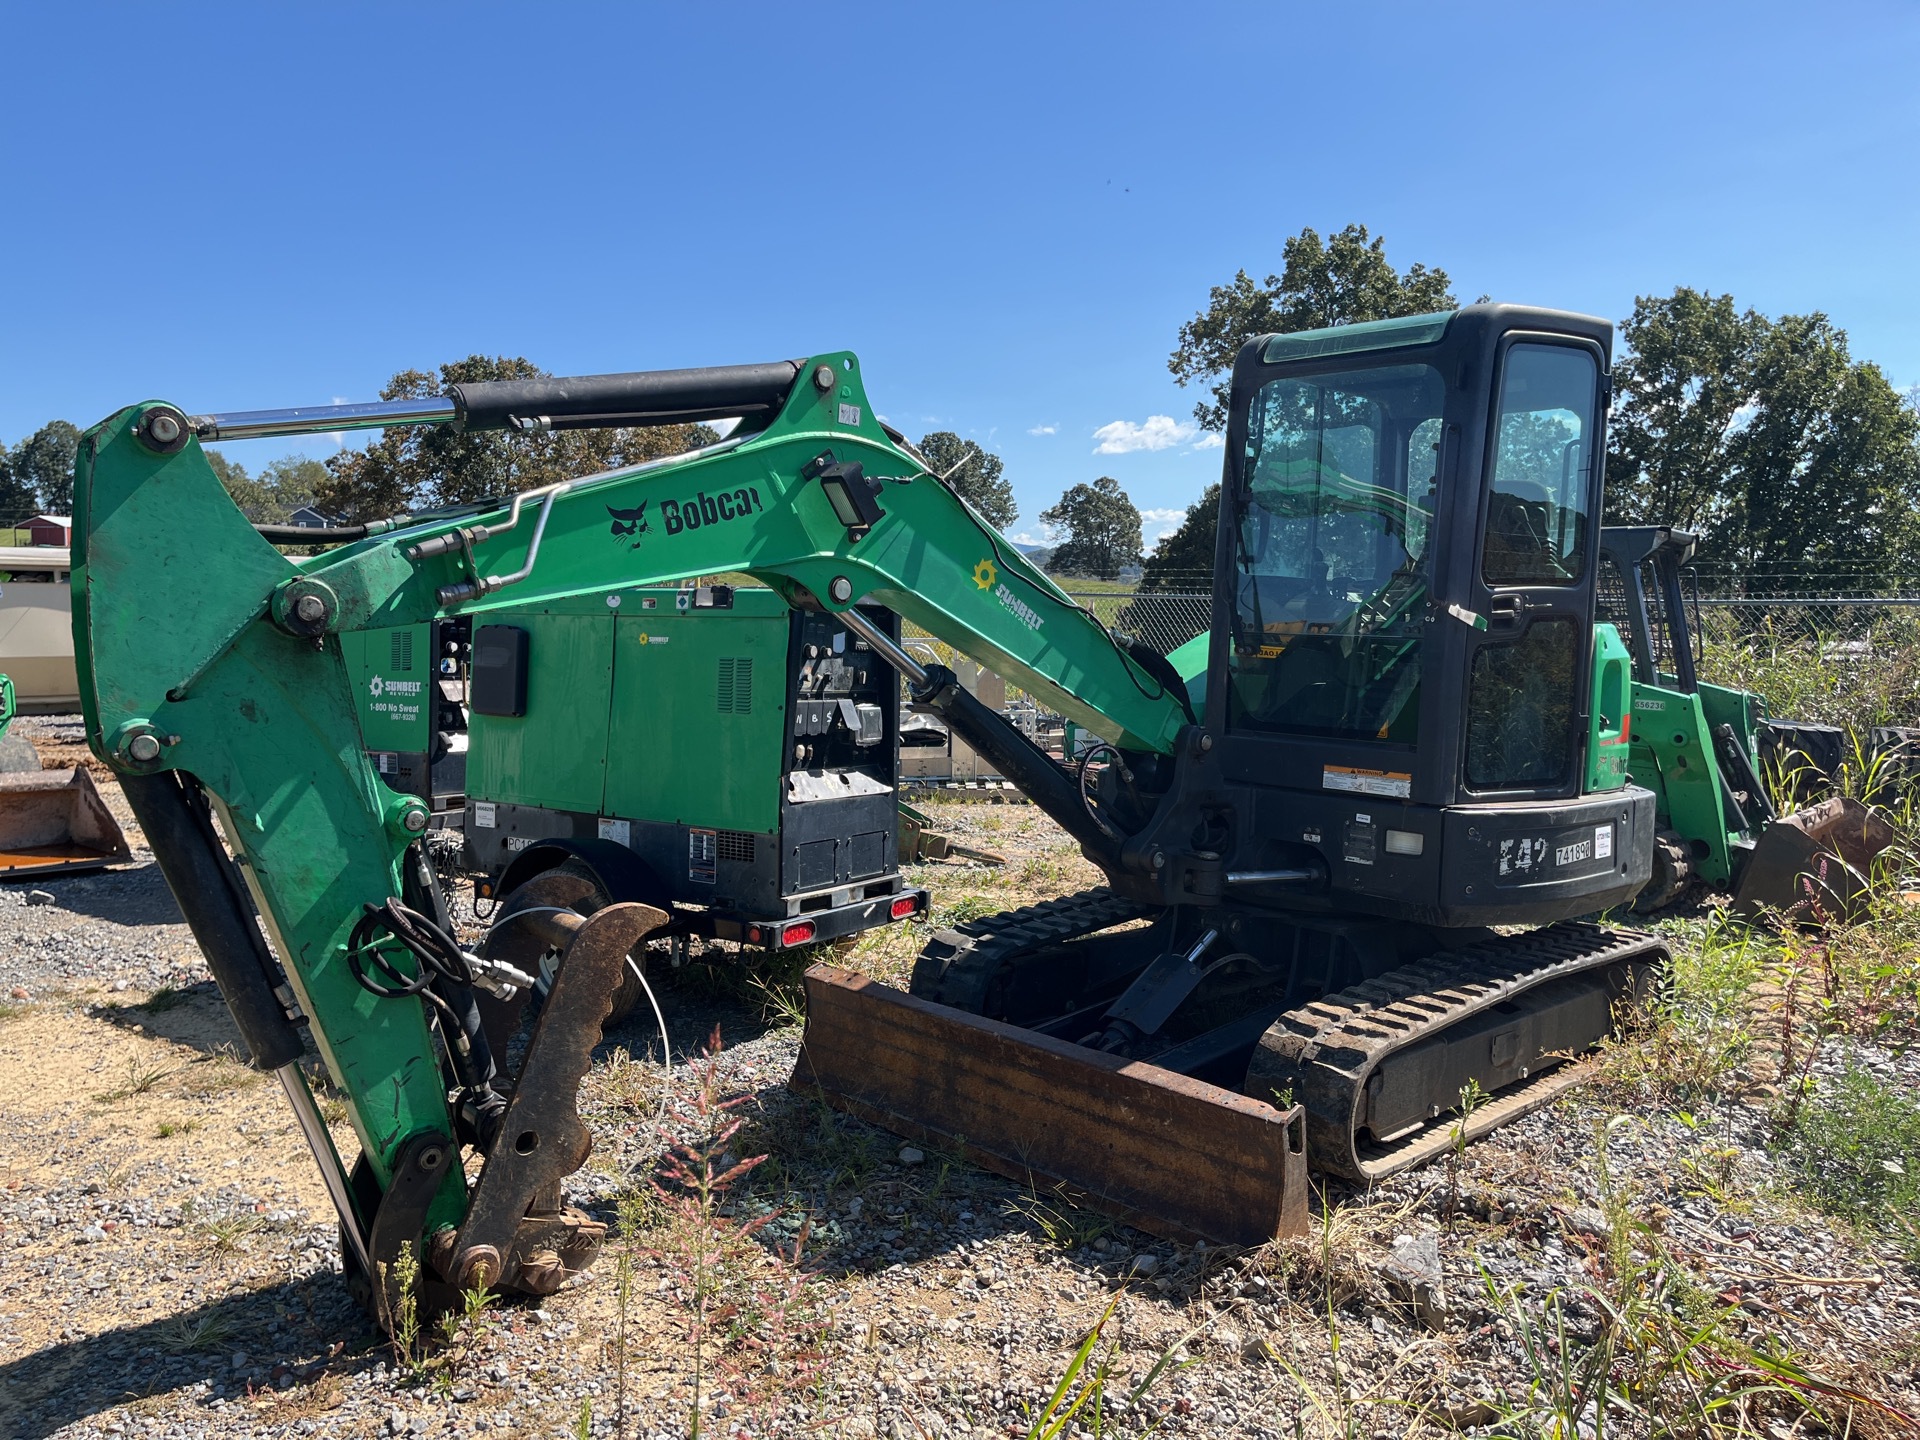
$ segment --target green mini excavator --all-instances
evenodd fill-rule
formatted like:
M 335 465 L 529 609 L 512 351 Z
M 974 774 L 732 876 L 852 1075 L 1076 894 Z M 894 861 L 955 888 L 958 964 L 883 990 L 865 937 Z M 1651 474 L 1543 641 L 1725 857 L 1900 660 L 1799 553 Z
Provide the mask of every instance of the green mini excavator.
M 721 726 L 660 689 L 698 684 L 724 710 L 729 677 L 670 674 L 642 597 L 694 577 L 747 571 L 805 619 L 811 652 L 767 697 L 786 739 L 768 835 L 833 893 L 886 870 L 860 805 L 892 806 L 889 780 L 837 761 L 877 725 L 854 692 L 885 668 L 1077 840 L 1106 885 L 931 934 L 907 992 L 825 965 L 808 972 L 808 1027 L 793 1084 L 848 1110 L 1169 1234 L 1251 1243 L 1305 1225 L 1305 1163 L 1360 1182 L 1417 1163 L 1562 1091 L 1665 956 L 1655 939 L 1580 919 L 1629 901 L 1650 873 L 1655 797 L 1625 779 L 1627 655 L 1593 642 L 1610 333 L 1607 322 L 1547 309 L 1486 306 L 1249 342 L 1234 369 L 1205 685 L 1187 687 L 1163 655 L 1108 630 L 1012 548 L 874 411 L 852 353 L 715 369 L 457 385 L 440 399 L 208 415 L 154 400 L 126 407 L 86 433 L 76 468 L 75 628 L 89 743 L 115 769 L 257 1065 L 280 1076 L 339 1209 L 348 1270 L 376 1283 L 416 1243 L 429 1298 L 476 1286 L 544 1294 L 591 1260 L 605 1227 L 563 1197 L 591 1144 L 574 1099 L 620 978 L 647 937 L 687 923 L 683 890 L 657 888 L 659 865 L 723 876 L 730 857 L 698 836 L 637 866 L 617 834 L 515 877 L 480 944 L 461 945 L 423 846 L 431 805 L 382 783 L 356 705 L 355 649 L 366 634 L 460 619 L 472 628 L 472 706 L 496 726 L 503 775 L 569 744 L 569 714 L 618 710 L 600 795 L 644 792 L 670 762 L 718 790 L 736 783 Z M 200 449 L 216 439 L 406 425 L 527 432 L 742 417 L 725 441 L 689 454 L 464 508 L 350 527 L 310 558 L 280 555 L 231 504 Z M 1065 765 L 897 641 L 893 616 L 914 622 L 1108 740 Z M 344 1167 L 298 1064 L 311 1045 L 344 1095 L 361 1154 Z M 515 1069 L 490 1015 L 545 968 L 554 979 Z M 1452 1113 L 1470 1083 L 1493 1097 L 1456 1126 Z M 585 693 L 576 657 L 606 657 Z

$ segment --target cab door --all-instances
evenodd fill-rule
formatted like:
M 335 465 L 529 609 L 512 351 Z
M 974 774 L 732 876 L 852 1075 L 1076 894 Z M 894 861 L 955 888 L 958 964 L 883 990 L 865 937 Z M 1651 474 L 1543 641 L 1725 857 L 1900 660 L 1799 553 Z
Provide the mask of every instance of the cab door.
M 1483 622 L 1470 646 L 1461 785 L 1477 797 L 1559 799 L 1580 793 L 1590 687 L 1594 578 L 1604 434 L 1604 355 L 1598 346 L 1579 338 L 1518 333 L 1506 335 L 1497 350 L 1497 377 L 1489 422 L 1475 605 Z

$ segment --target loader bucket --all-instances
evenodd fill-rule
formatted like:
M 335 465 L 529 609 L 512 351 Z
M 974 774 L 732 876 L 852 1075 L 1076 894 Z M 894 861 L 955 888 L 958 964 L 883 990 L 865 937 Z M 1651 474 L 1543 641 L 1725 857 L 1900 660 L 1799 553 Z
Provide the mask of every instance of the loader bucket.
M 97 868 L 132 859 L 125 838 L 85 768 L 66 770 L 38 770 L 0 773 L 0 879 L 15 880 Z
M 1780 818 L 1766 828 L 1743 868 L 1734 898 L 1734 913 L 1750 920 L 1764 909 L 1775 909 L 1804 924 L 1857 920 L 1864 910 L 1874 859 L 1894 841 L 1894 831 L 1876 812 L 1852 799 L 1838 795 Z
M 1106 1212 L 1133 1226 L 1168 1238 L 1248 1245 L 1306 1233 L 1308 1221 L 1304 1110 L 1296 1105 L 1286 1110 L 1143 1062 L 1132 1062 L 915 997 L 858 974 L 819 964 L 805 974 L 808 1022 L 790 1087 L 894 1132 L 959 1154 L 1025 1186 Z

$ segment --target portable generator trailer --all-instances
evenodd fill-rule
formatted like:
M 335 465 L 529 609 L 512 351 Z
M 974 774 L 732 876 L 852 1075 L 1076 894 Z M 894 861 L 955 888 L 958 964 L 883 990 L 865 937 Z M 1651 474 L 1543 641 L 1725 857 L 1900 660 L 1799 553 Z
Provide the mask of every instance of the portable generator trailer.
M 509 613 L 610 602 L 692 577 L 744 570 L 905 676 L 913 694 L 1070 833 L 1108 885 L 934 933 L 908 993 L 822 966 L 808 973 L 808 1028 L 793 1083 L 906 1133 L 932 1135 L 1036 1184 L 1056 1185 L 1161 1232 L 1250 1242 L 1305 1225 L 1304 1163 L 1363 1179 L 1419 1162 L 1453 1143 L 1452 1109 L 1470 1081 L 1494 1096 L 1466 1124 L 1472 1134 L 1558 1094 L 1666 955 L 1658 939 L 1573 921 L 1636 894 L 1650 871 L 1654 796 L 1625 782 L 1619 666 L 1591 640 L 1610 325 L 1522 306 L 1474 308 L 1249 343 L 1235 364 L 1204 706 L 1161 655 L 1113 635 L 1000 538 L 874 414 L 852 354 L 713 370 L 455 386 L 446 398 L 232 417 L 142 402 L 88 431 L 77 464 L 83 688 L 90 744 L 116 768 L 256 1060 L 281 1077 L 340 1210 L 349 1263 L 369 1277 L 418 1240 L 430 1286 L 550 1291 L 590 1260 L 605 1231 L 561 1202 L 561 1182 L 590 1149 L 573 1101 L 626 956 L 669 917 L 610 874 L 555 867 L 513 889 L 478 954 L 454 944 L 421 843 L 431 808 L 381 782 L 361 746 L 344 637 L 458 615 L 481 632 Z M 746 416 L 717 447 L 413 523 L 380 523 L 327 554 L 289 560 L 260 540 L 225 495 L 198 448 L 221 437 L 411 423 L 506 429 L 672 422 Z M 1110 741 L 1069 770 L 873 621 L 861 603 L 884 605 Z M 515 1077 L 499 1070 L 473 991 L 518 991 L 556 950 L 555 979 Z M 344 1095 L 364 1156 L 347 1176 L 307 1094 L 290 1000 Z
M 897 676 L 832 616 L 795 610 L 773 590 L 718 584 L 624 590 L 611 607 L 599 595 L 491 612 L 476 633 L 464 616 L 344 638 L 369 756 L 389 787 L 429 803 L 435 825 L 459 830 L 480 900 L 504 898 L 546 870 L 622 871 L 621 896 L 658 906 L 672 917 L 651 943 L 691 936 L 773 951 L 844 939 L 925 914 L 929 897 L 899 874 Z M 608 1022 L 621 1020 L 643 997 L 637 975 L 628 974 Z M 898 619 L 877 606 L 866 613 L 888 634 L 897 634 Z

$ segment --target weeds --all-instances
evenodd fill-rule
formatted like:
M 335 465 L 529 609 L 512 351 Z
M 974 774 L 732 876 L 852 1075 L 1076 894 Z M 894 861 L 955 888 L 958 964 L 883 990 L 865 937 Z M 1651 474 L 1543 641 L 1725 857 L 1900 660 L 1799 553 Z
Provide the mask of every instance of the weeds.
M 977 894 L 966 894 L 936 911 L 930 923 L 936 928 L 958 925 L 990 915 L 1003 908 L 1002 902 L 993 897 Z
M 1708 922 L 1684 922 L 1671 927 L 1673 962 L 1661 993 L 1643 1007 L 1635 1026 L 1609 1054 L 1606 1073 L 1613 1079 L 1676 1102 L 1720 1094 L 1732 1073 L 1744 1070 L 1756 1052 L 1754 993 L 1772 953 L 1765 934 L 1717 917 Z
M 1103 1354 L 1099 1353 L 1105 1330 L 1113 1318 L 1122 1295 L 1116 1292 L 1073 1354 L 1039 1416 L 1032 1421 L 1023 1440 L 1055 1440 L 1070 1434 L 1103 1437 L 1109 1434 L 1107 1389 L 1120 1348 L 1117 1340 L 1108 1340 Z M 1130 1428 L 1137 1424 L 1133 1418 L 1139 1404 L 1163 1375 L 1190 1362 L 1175 1362 L 1182 1345 L 1174 1345 L 1162 1351 L 1144 1378 L 1134 1385 L 1121 1405 L 1112 1407 L 1119 1415 L 1124 1415 Z
M 811 1229 L 804 1223 L 789 1253 L 768 1254 L 759 1233 L 783 1214 L 776 1208 L 746 1219 L 726 1213 L 724 1205 L 733 1187 L 765 1161 L 765 1154 L 736 1160 L 730 1147 L 745 1125 L 737 1113 L 747 1097 L 721 1100 L 718 1058 L 723 1044 L 717 1026 L 696 1069 L 699 1081 L 693 1097 L 695 1139 L 673 1140 L 651 1189 L 662 1210 L 661 1243 L 652 1252 L 679 1280 L 688 1311 L 693 1370 L 688 1433 L 695 1440 L 702 1434 L 710 1385 L 727 1390 L 736 1406 L 755 1407 L 803 1378 L 817 1362 L 810 1345 L 819 1328 L 801 1259 Z
M 216 1249 L 223 1253 L 233 1253 L 239 1251 L 245 1238 L 267 1228 L 268 1222 L 260 1215 L 249 1211 L 201 1221 L 196 1228 L 213 1243 Z
M 1490 1097 L 1475 1077 L 1470 1077 L 1458 1094 L 1458 1118 L 1453 1126 L 1448 1161 L 1448 1199 L 1446 1222 L 1451 1229 L 1457 1215 L 1461 1193 L 1461 1171 L 1467 1140 L 1468 1127 L 1475 1112 L 1481 1108 Z
M 155 1129 L 155 1137 L 161 1139 L 192 1133 L 201 1127 L 201 1121 L 189 1118 L 176 1121 L 159 1121 Z
M 1869 1074 L 1855 1068 L 1806 1105 L 1791 1136 L 1782 1138 L 1785 1157 L 1807 1188 L 1827 1209 L 1895 1236 L 1911 1259 L 1920 1260 L 1920 1239 L 1911 1226 L 1911 1217 L 1920 1212 L 1920 1102 L 1889 1088 Z
M 1117 1227 L 1111 1217 L 1080 1207 L 1061 1197 L 1051 1197 L 1056 1203 L 1043 1200 L 1036 1192 L 1012 1198 L 1006 1205 L 1007 1213 L 1033 1225 L 1050 1244 L 1065 1250 L 1077 1249 L 1115 1232 Z
M 1659 1439 L 1801 1432 L 1806 1423 L 1852 1433 L 1860 1411 L 1892 1412 L 1868 1395 L 1814 1376 L 1771 1335 L 1750 1343 L 1740 1337 L 1746 1321 L 1739 1304 L 1713 1301 L 1669 1254 L 1662 1237 L 1637 1214 L 1634 1196 L 1615 1182 L 1608 1155 L 1611 1136 L 1634 1119 L 1617 1114 L 1595 1127 L 1595 1161 L 1599 1200 L 1608 1224 L 1606 1238 L 1594 1258 L 1592 1283 L 1557 1288 L 1530 1302 L 1522 1286 L 1499 1287 L 1483 1272 L 1486 1295 L 1519 1342 L 1520 1378 L 1498 1409 L 1506 1435 L 1562 1440 L 1575 1434 L 1600 1439 L 1623 1430 Z
M 237 1333 L 233 1322 L 213 1313 L 195 1317 L 179 1316 L 160 1328 L 156 1336 L 156 1344 L 168 1354 L 181 1354 L 218 1347 Z
M 421 1320 L 418 1293 L 420 1266 L 414 1243 L 410 1242 L 401 1246 L 391 1268 L 381 1265 L 376 1279 L 385 1297 L 388 1311 L 390 1341 L 396 1365 L 416 1380 L 425 1372 L 425 1356 L 421 1341 Z
M 184 992 L 172 986 L 162 986 L 154 991 L 140 1007 L 150 1014 L 161 1014 L 187 1003 L 190 997 Z
M 163 1081 L 175 1073 L 179 1067 L 146 1064 L 137 1057 L 127 1062 L 125 1083 L 117 1089 L 97 1094 L 92 1098 L 99 1103 L 113 1103 L 151 1092 Z

